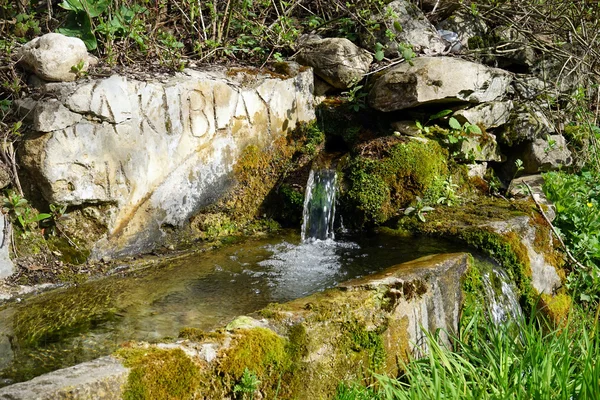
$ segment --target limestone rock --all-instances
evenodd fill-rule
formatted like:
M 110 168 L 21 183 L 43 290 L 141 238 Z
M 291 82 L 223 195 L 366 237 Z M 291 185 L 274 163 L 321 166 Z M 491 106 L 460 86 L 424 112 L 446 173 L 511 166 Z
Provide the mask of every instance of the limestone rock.
M 513 179 L 510 185 L 510 195 L 518 197 L 526 197 L 530 196 L 529 191 L 525 185 L 529 186 L 531 193 L 537 202 L 544 207 L 544 212 L 546 216 L 552 223 L 556 216 L 555 206 L 547 199 L 543 189 L 544 180 L 543 176 L 539 174 L 534 175 L 527 175 Z
M 571 152 L 567 147 L 565 138 L 561 135 L 549 135 L 545 138 L 539 138 L 532 142 L 526 145 L 522 157 L 524 172 L 529 174 L 554 170 L 571 165 L 573 160 Z
M 201 372 L 206 392 L 197 394 L 208 398 L 225 398 L 225 393 L 214 394 L 209 392 L 224 375 L 232 380 L 231 373 L 217 367 L 236 350 L 236 340 L 251 332 L 276 340 L 286 335 L 291 343 L 302 343 L 302 351 L 292 374 L 283 374 L 281 380 L 269 380 L 260 390 L 276 391 L 278 387 L 294 387 L 288 398 L 309 399 L 334 398 L 340 380 L 351 377 L 357 380 L 371 376 L 365 362 L 372 357 L 373 349 L 355 345 L 355 331 L 379 337 L 377 367 L 392 375 L 397 375 L 400 360 L 406 362 L 411 358 L 418 358 L 427 353 L 426 333 L 440 332 L 440 339 L 449 346 L 448 333 L 457 333 L 463 298 L 461 281 L 468 268 L 470 257 L 465 253 L 432 255 L 391 267 L 379 273 L 347 282 L 338 287 L 287 303 L 269 306 L 264 314 L 270 316 L 259 321 L 248 317 L 238 318 L 219 334 L 219 341 L 207 336 L 200 344 L 184 339 L 176 343 L 140 344 L 140 348 L 181 349 L 187 357 L 193 358 Z M 19 383 L 0 389 L 0 399 L 70 399 L 74 400 L 93 399 L 120 399 L 130 371 L 112 357 L 106 357 L 40 376 L 28 382 Z M 294 351 L 293 358 L 300 354 L 286 345 L 284 352 Z M 293 333 L 302 342 L 292 342 Z M 335 318 L 324 317 L 335 314 Z
M 484 161 L 503 161 L 503 157 L 497 144 L 495 136 L 485 132 L 480 135 L 471 135 L 461 142 L 457 158 L 464 160 L 483 162 Z
M 68 399 L 79 400 L 88 399 L 107 400 L 120 399 L 123 395 L 123 388 L 127 381 L 129 369 L 124 367 L 121 362 L 112 357 L 105 357 L 43 375 L 26 382 L 14 384 L 0 389 L 0 400 L 28 400 L 32 399 L 43 400 Z
M 486 67 L 482 65 L 450 57 L 421 57 L 413 60 L 412 65 L 404 63 L 389 70 L 376 80 L 369 94 L 369 104 L 375 109 L 386 112 L 404 109 L 432 103 L 446 103 L 465 102 L 478 103 L 491 101 L 501 98 L 508 88 L 512 79 L 510 74 L 502 70 Z
M 418 3 L 422 10 L 428 13 L 429 19 L 434 19 L 438 21 L 442 19 L 446 18 L 459 8 L 461 4 L 459 0 L 420 0 L 416 3 Z
M 472 13 L 459 10 L 448 18 L 437 25 L 437 28 L 450 31 L 457 33 L 463 48 L 474 50 L 469 47 L 469 39 L 477 37 L 484 37 L 488 31 L 488 27 L 481 17 L 472 15 Z
M 498 127 L 508 122 L 510 117 L 511 112 L 514 107 L 512 101 L 501 102 L 497 101 L 484 103 L 471 108 L 456 111 L 453 115 L 461 124 L 468 122 L 475 125 L 481 125 L 487 129 Z
M 497 136 L 500 142 L 509 146 L 513 146 L 528 141 L 534 141 L 539 138 L 545 137 L 555 132 L 555 127 L 542 110 L 531 105 L 527 106 L 523 105 L 519 105 L 511 116 L 510 121 L 503 126 L 499 131 Z
M 396 121 L 391 124 L 391 126 L 394 131 L 407 136 L 421 136 L 421 131 L 416 125 L 415 121 Z
M 40 132 L 49 132 L 67 128 L 74 125 L 83 119 L 83 115 L 72 112 L 68 109 L 60 102 L 54 99 L 50 99 L 50 100 L 37 104 L 33 113 L 33 129 Z
M 0 189 L 4 189 L 12 183 L 12 179 L 11 174 L 9 167 L 2 162 L 0 162 Z
M 11 235 L 10 234 L 12 228 L 6 214 L 0 213 L 0 278 L 8 277 L 14 273 L 14 265 L 9 256 L 9 247 Z
M 380 14 L 372 17 L 371 19 L 378 22 L 380 27 L 379 30 L 368 29 L 361 32 L 360 37 L 361 46 L 375 52 L 375 47 L 376 43 L 384 44 L 384 52 L 386 56 L 394 58 L 399 56 L 399 51 L 398 44 L 410 44 L 416 53 L 422 53 L 428 55 L 442 54 L 447 44 L 440 38 L 435 28 L 427 19 L 421 10 L 414 4 L 407 0 L 394 0 L 388 4 Z M 388 36 L 387 31 L 393 32 L 394 36 L 393 40 Z
M 313 67 L 316 74 L 332 86 L 339 89 L 346 89 L 359 82 L 368 71 L 369 67 L 372 62 L 372 57 L 368 51 L 360 48 L 345 38 L 328 38 L 326 39 L 311 39 L 305 42 L 297 56 L 297 59 L 301 64 Z
M 513 27 L 502 27 L 495 30 L 500 41 L 499 45 L 502 46 L 502 51 L 500 52 L 498 57 L 501 67 L 515 65 L 527 67 L 533 67 L 537 61 L 537 56 L 526 37 Z
M 548 263 L 545 258 L 543 253 L 536 251 L 537 234 L 538 235 L 543 233 L 530 223 L 530 217 L 526 216 L 519 216 L 506 221 L 497 221 L 488 223 L 483 226 L 488 226 L 498 233 L 503 234 L 513 232 L 517 234 L 521 242 L 526 248 L 532 275 L 531 276 L 533 288 L 539 293 L 551 295 L 562 285 L 561 280 L 556 271 L 555 267 Z M 552 235 L 548 229 L 547 235 Z M 552 243 L 551 237 L 547 239 Z
M 52 93 L 57 99 L 51 106 L 79 121 L 63 128 L 55 121 L 50 121 L 44 126 L 54 129 L 45 135 L 41 130 L 26 136 L 20 154 L 20 162 L 47 202 L 80 207 L 86 211 L 90 224 L 79 222 L 80 226 L 101 226 L 91 237 L 103 236 L 96 243 L 91 256 L 95 258 L 125 256 L 151 250 L 165 239 L 164 227 L 181 227 L 201 208 L 218 200 L 232 186 L 234 165 L 249 144 L 265 149 L 294 129 L 298 123 L 312 121 L 315 117 L 313 94 L 313 74 L 311 70 L 302 71 L 292 78 L 281 79 L 259 74 L 227 75 L 224 71 L 206 72 L 187 70 L 163 81 L 139 81 L 116 75 L 103 79 L 73 83 L 53 84 Z M 33 115 L 45 115 L 47 106 L 39 102 L 33 108 Z
M 87 71 L 90 65 L 96 64 L 97 60 L 88 54 L 85 44 L 80 38 L 68 37 L 58 33 L 49 33 L 32 40 L 27 43 L 17 52 L 16 57 L 19 61 L 19 65 L 34 73 L 39 77 L 47 81 L 73 81 L 77 78 L 77 74 L 70 69 L 74 66 L 76 66 L 83 61 L 82 72 Z
M 467 176 L 471 178 L 477 177 L 483 179 L 484 179 L 487 169 L 487 162 L 483 162 L 481 163 L 467 164 L 466 166 L 468 169 Z

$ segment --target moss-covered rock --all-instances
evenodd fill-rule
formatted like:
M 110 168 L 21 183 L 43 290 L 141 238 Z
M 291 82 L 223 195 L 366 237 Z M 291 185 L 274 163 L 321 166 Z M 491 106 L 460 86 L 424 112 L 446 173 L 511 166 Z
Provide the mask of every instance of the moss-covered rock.
M 424 197 L 437 198 L 441 191 L 442 184 L 448 175 L 447 154 L 437 142 L 385 137 L 368 142 L 358 147 L 357 154 L 348 164 L 344 172 L 347 186 L 340 196 L 346 213 L 357 214 L 362 224 L 382 223 L 398 213 L 399 209 L 408 206 L 417 196 Z
M 122 398 L 128 400 L 146 400 L 163 399 L 167 400 L 192 399 L 200 382 L 200 368 L 180 349 L 171 349 L 167 350 L 154 347 L 147 348 L 124 348 L 119 350 L 116 355 L 123 359 L 125 366 L 131 368 Z

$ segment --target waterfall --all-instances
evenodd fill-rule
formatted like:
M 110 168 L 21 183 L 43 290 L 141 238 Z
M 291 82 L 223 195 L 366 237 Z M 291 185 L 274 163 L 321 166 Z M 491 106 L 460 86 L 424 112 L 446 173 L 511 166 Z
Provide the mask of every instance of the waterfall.
M 311 170 L 306 188 L 303 213 L 302 238 L 303 242 L 310 239 L 318 239 L 322 240 L 335 238 L 333 230 L 335 213 L 336 181 L 337 175 L 335 170 L 329 169 L 319 169 L 317 170 Z
M 485 293 L 485 297 L 488 312 L 494 323 L 499 324 L 510 320 L 519 322 L 523 317 L 522 311 L 517 299 L 516 289 L 505 271 L 497 265 L 492 264 L 486 271 L 482 271 L 482 279 Z

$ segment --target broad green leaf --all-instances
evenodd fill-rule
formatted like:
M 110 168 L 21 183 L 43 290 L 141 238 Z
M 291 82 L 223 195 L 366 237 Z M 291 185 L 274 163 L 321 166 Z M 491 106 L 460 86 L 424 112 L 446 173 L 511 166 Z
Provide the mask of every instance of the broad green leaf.
M 375 52 L 374 56 L 377 61 L 382 61 L 384 59 L 385 55 L 383 51 L 384 50 L 379 50 Z
M 460 124 L 456 118 L 452 117 L 449 120 L 449 127 L 455 130 L 461 130 L 462 128 Z
M 468 125 L 467 128 L 467 132 L 475 134 L 482 134 L 482 132 L 478 125 Z
M 88 50 L 95 50 L 97 47 L 97 42 L 91 26 L 91 21 L 87 14 L 82 12 L 78 13 L 70 13 L 64 26 L 58 29 L 56 31 L 67 36 L 80 38 L 85 44 Z
M 399 33 L 401 33 L 403 30 L 402 26 L 399 21 L 394 21 L 393 25 L 395 30 Z
M 49 218 L 53 215 L 46 213 L 41 213 L 34 217 L 34 222 L 36 222 L 44 220 Z
M 448 115 L 452 113 L 454 111 L 447 109 L 446 109 L 432 115 L 429 119 L 429 120 L 433 121 L 433 120 L 441 118 Z

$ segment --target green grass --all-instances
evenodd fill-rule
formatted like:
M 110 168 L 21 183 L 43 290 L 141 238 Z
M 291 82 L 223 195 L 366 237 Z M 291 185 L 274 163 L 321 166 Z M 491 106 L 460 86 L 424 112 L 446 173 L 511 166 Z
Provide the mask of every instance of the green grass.
M 577 300 L 587 303 L 596 304 L 600 301 L 600 212 L 600 179 L 596 170 L 585 170 L 577 174 L 570 174 L 563 172 L 552 172 L 544 175 L 544 190 L 546 194 L 556 207 L 557 215 L 554 225 L 559 228 L 565 243 L 573 255 L 586 268 L 574 267 L 568 277 L 567 285 L 572 292 L 576 294 Z
M 369 388 L 358 385 L 340 385 L 336 400 L 352 400 L 375 399 L 379 400 L 432 399 L 600 399 L 600 340 L 596 331 L 597 322 L 584 324 L 580 315 L 572 319 L 559 330 L 549 329 L 538 317 L 522 322 L 520 330 L 514 325 L 496 326 L 479 312 L 475 312 L 463 324 L 459 337 L 454 337 L 456 351 L 452 351 L 439 344 L 434 335 L 426 336 L 430 354 L 425 358 L 413 361 L 406 366 L 406 372 L 397 379 L 376 375 L 379 384 Z

